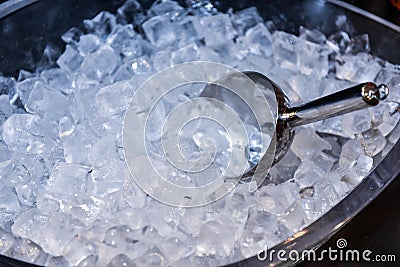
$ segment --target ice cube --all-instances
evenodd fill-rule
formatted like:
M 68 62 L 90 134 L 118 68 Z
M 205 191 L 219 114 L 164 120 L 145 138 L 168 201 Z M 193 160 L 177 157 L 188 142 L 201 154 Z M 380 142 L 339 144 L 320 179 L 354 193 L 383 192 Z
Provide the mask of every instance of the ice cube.
M 369 115 L 369 113 L 364 110 L 363 110 L 345 114 L 342 118 L 342 127 L 343 131 L 348 137 L 353 138 L 357 134 L 359 134 L 367 130 L 371 127 L 371 119 Z
M 257 71 L 261 73 L 268 73 L 270 69 L 274 64 L 267 58 L 260 56 L 255 54 L 249 53 L 249 49 L 247 45 L 243 47 L 239 45 L 238 44 L 235 46 L 231 46 L 229 52 L 234 54 L 234 55 L 240 59 L 242 56 L 246 56 L 245 57 L 242 62 L 239 62 L 238 68 L 242 70 L 254 69 L 252 70 Z M 237 40 L 237 42 L 241 41 Z M 232 57 L 232 55 L 229 56 Z
M 44 214 L 50 214 L 54 212 L 58 212 L 60 207 L 60 205 L 59 201 L 54 198 L 53 196 L 49 195 L 40 195 L 42 196 L 38 196 L 36 203 L 39 211 Z
M 98 256 L 96 255 L 91 255 L 87 257 L 81 261 L 77 267 L 83 267 L 96 266 L 98 263 Z
M 26 110 L 31 113 L 36 114 L 54 121 L 58 121 L 63 115 L 67 113 L 70 103 L 69 99 L 64 95 L 48 87 L 42 82 L 34 82 L 33 88 L 25 105 Z
M 326 172 L 332 171 L 331 170 L 337 159 L 325 153 L 322 152 L 319 154 L 314 155 L 311 159 L 314 164 L 315 164 L 321 169 Z
M 199 16 L 209 16 L 213 15 L 218 14 L 218 11 L 214 6 L 211 1 L 207 0 L 186 0 L 188 7 L 189 5 L 190 10 L 194 15 Z
M 326 196 L 331 206 L 333 206 L 337 204 L 340 200 L 340 197 L 336 190 L 334 186 L 330 184 L 327 184 L 323 189 L 324 193 Z
M 312 73 L 318 78 L 326 76 L 329 70 L 328 63 L 328 58 L 329 50 L 327 47 L 315 44 L 284 32 L 278 31 L 273 34 L 274 57 L 274 61 L 281 66 L 290 70 L 295 71 L 299 70 L 304 74 L 308 75 Z
M 261 154 L 263 146 L 262 135 L 262 133 L 258 132 L 254 132 L 250 134 L 248 146 L 246 147 L 246 151 L 247 159 L 250 164 L 251 167 L 255 166 L 261 159 Z M 269 143 L 270 141 L 270 137 L 267 142 Z
M 201 60 L 208 61 L 210 61 L 222 63 L 223 61 L 221 57 L 220 53 L 218 53 L 212 49 L 209 48 L 204 46 L 202 46 L 198 48 L 200 48 Z
M 249 48 L 250 52 L 259 55 L 263 55 L 267 57 L 273 55 L 272 36 L 267 29 L 262 23 L 258 23 L 257 25 L 247 30 L 245 36 L 247 44 Z
M 388 97 L 388 100 L 396 101 L 399 102 L 400 100 L 400 73 L 396 73 L 391 78 L 387 83 L 387 84 L 391 91 Z
M 130 66 L 134 74 L 139 74 L 139 75 L 143 74 L 147 74 L 151 73 L 152 67 L 151 63 L 147 56 L 141 56 L 143 57 L 136 58 L 130 61 Z
M 338 116 L 338 117 L 329 118 L 319 122 L 314 123 L 315 127 L 319 133 L 324 133 L 331 134 L 339 136 L 348 137 L 342 130 L 342 125 L 341 127 L 342 121 L 342 117 Z
M 173 51 L 171 54 L 171 61 L 172 65 L 174 65 L 186 62 L 195 61 L 200 59 L 200 52 L 198 46 L 194 43 L 189 44 L 189 45 L 182 47 L 177 50 Z
M 346 53 L 357 54 L 363 52 L 367 53 L 371 51 L 370 50 L 369 38 L 368 34 L 364 34 L 360 35 L 351 37 L 350 46 L 347 48 Z
M 65 139 L 62 145 L 64 152 L 65 161 L 68 163 L 83 164 L 87 163 L 87 157 L 88 153 L 95 142 L 95 139 L 90 131 L 87 126 L 85 127 L 78 125 L 72 135 Z
M 284 183 L 277 185 L 272 185 L 272 184 L 265 186 L 261 187 L 260 189 L 256 191 L 255 195 L 257 203 L 260 205 L 261 209 L 267 212 L 275 214 L 280 215 L 284 214 L 288 206 L 289 206 L 295 201 L 289 187 L 286 183 Z
M 87 225 L 91 225 L 95 220 L 100 218 L 104 214 L 106 202 L 103 199 L 92 196 L 79 196 L 69 201 L 65 201 L 62 205 L 66 205 L 62 208 L 62 212 L 70 214 L 77 219 L 83 222 Z
M 8 95 L 9 99 L 11 104 L 15 102 L 16 101 L 18 96 L 16 88 L 16 82 L 15 78 L 11 77 L 4 77 L 0 75 L 0 95 Z
M 129 79 L 132 77 L 133 73 L 131 66 L 131 64 L 126 63 L 118 67 L 113 76 L 113 81 L 115 82 L 124 81 Z
M 174 20 L 185 12 L 185 10 L 180 6 L 178 2 L 167 0 L 166 0 L 159 2 L 155 2 L 152 6 L 149 11 L 150 16 L 164 16 L 171 20 Z
M 134 260 L 134 264 L 136 264 L 136 266 L 153 266 L 153 267 L 166 265 L 166 259 L 164 255 L 162 254 L 158 248 L 154 247 L 149 249 L 144 253 L 140 256 L 135 259 Z
M 61 55 L 57 61 L 57 63 L 60 68 L 65 70 L 69 72 L 74 72 L 78 69 L 81 64 L 83 60 L 82 56 L 70 45 L 67 45 L 65 50 L 63 54 Z
M 0 164 L 0 177 L 3 182 L 7 185 L 12 187 L 16 187 L 20 185 L 23 185 L 27 183 L 31 180 L 31 176 L 28 169 L 19 160 L 15 159 L 16 160 L 8 160 L 1 163 Z
M 367 155 L 371 157 L 375 156 L 382 151 L 385 146 L 387 142 L 385 138 L 382 133 L 378 130 L 374 129 L 370 129 L 368 130 L 363 132 L 361 136 L 360 135 L 360 140 L 362 144 Z
M 129 266 L 136 267 L 136 264 L 127 256 L 123 254 L 120 254 L 113 258 L 109 264 L 108 263 L 107 267 L 125 267 Z
M 142 24 L 143 31 L 144 31 L 148 40 L 154 45 L 158 47 L 164 47 L 171 44 L 175 41 L 176 37 L 175 35 L 173 26 L 168 18 L 163 16 L 154 16 L 149 19 Z
M 65 94 L 69 94 L 73 92 L 72 81 L 72 80 L 69 74 L 62 70 L 58 68 L 51 68 L 53 69 L 48 69 L 43 71 L 40 76 L 41 76 L 48 86 L 54 90 Z
M 116 20 L 115 16 L 110 13 L 106 11 L 102 11 L 92 19 L 87 19 L 83 21 L 85 28 L 88 33 L 92 33 L 103 39 L 105 39 L 112 31 L 116 25 Z
M 10 233 L 1 228 L 0 229 L 0 252 L 2 255 L 6 255 L 6 252 L 9 251 L 10 247 L 11 249 L 17 241 L 17 238 L 15 237 Z
M 25 114 L 13 114 L 3 125 L 3 139 L 6 144 L 13 150 L 24 150 L 28 152 L 32 149 L 31 145 L 47 144 L 46 151 L 50 151 L 53 149 L 54 143 L 50 140 L 48 136 L 44 136 L 45 133 L 44 124 L 37 115 Z M 45 151 L 38 151 L 39 155 L 45 152 Z
M 30 94 L 32 90 L 35 83 L 39 81 L 40 83 L 41 81 L 42 80 L 37 77 L 31 77 L 33 78 L 28 78 L 16 84 L 16 91 L 17 95 L 12 99 L 10 99 L 10 102 L 13 103 L 16 101 L 16 97 L 19 97 L 20 101 L 21 99 L 22 104 L 25 104 L 28 100 Z
M 42 55 L 39 62 L 38 61 L 37 66 L 38 70 L 42 70 L 49 67 L 50 66 L 54 66 L 56 62 L 56 61 L 60 55 L 62 50 L 61 50 L 57 47 L 51 44 L 46 44 Z
M 0 164 L 4 162 L 9 160 L 12 153 L 10 149 L 8 147 L 2 140 L 2 131 L 0 131 L 0 160 Z
M 342 146 L 342 150 L 339 161 L 339 167 L 342 169 L 348 169 L 352 167 L 355 163 L 356 160 L 362 155 L 366 155 L 361 143 L 360 140 L 356 139 L 350 139 Z
M 88 178 L 90 174 L 90 168 L 74 164 L 64 163 L 60 163 L 55 164 L 55 165 L 47 183 L 46 191 L 58 194 L 68 196 L 72 196 L 81 194 L 87 192 L 88 182 Z
M 172 53 L 168 50 L 162 50 L 160 51 L 159 51 L 154 54 L 152 59 L 154 68 L 158 71 L 162 70 L 170 66 L 170 53 Z
M 127 109 L 132 97 L 134 93 L 134 89 L 131 83 L 125 81 L 121 81 L 123 82 L 118 82 L 111 85 L 106 86 L 99 90 L 95 97 L 96 105 L 98 109 L 100 116 L 105 117 L 112 117 L 120 115 Z
M 275 245 L 280 242 L 280 238 L 276 235 L 277 225 L 277 220 L 276 216 L 266 212 L 260 211 L 256 209 L 252 209 L 249 214 L 243 234 L 240 248 L 241 254 L 245 257 L 249 257 L 253 256 L 260 251 L 265 250 Z
M 71 265 L 76 266 L 79 264 L 79 266 L 94 266 L 95 262 L 90 262 L 92 263 L 88 265 L 84 265 L 86 264 L 82 261 L 88 260 L 90 261 L 92 260 L 87 258 L 94 254 L 93 253 L 92 249 L 93 251 L 92 245 L 89 241 L 82 237 L 76 236 L 67 244 L 66 245 L 63 250 L 63 255 Z
M 313 187 L 326 176 L 326 174 L 322 169 L 315 165 L 312 161 L 306 160 L 299 165 L 294 175 L 294 180 L 299 187 L 299 190 L 304 190 L 308 188 L 312 188 Z
M 312 161 L 308 160 L 304 160 L 299 166 L 296 171 L 294 175 L 295 180 L 300 189 L 301 189 L 314 186 L 317 183 L 323 179 L 326 175 L 326 174 L 322 169 L 315 165 Z
M 360 154 L 358 157 L 354 157 L 354 160 L 352 161 L 350 166 L 345 170 L 340 170 L 340 174 L 341 172 L 343 176 L 341 179 L 352 186 L 355 186 L 359 184 L 369 173 L 373 166 L 373 158 L 369 157 L 364 154 Z
M 75 125 L 71 118 L 68 116 L 63 116 L 59 121 L 59 125 L 58 129 L 59 135 L 58 135 L 60 139 L 62 139 L 69 136 L 73 133 L 75 129 Z
M 207 46 L 213 49 L 218 49 L 223 47 L 226 42 L 232 40 L 236 33 L 230 20 L 229 15 L 225 14 L 217 14 L 219 15 L 202 17 L 200 20 L 200 24 L 201 28 L 197 31 L 203 37 Z
M 316 46 L 308 41 L 299 55 L 298 60 L 299 58 L 299 68 L 301 73 L 308 75 L 312 75 L 313 77 L 320 78 L 325 77 L 328 73 L 329 69 L 328 60 L 328 55 L 329 51 L 324 48 L 320 46 Z
M 76 46 L 79 41 L 81 35 L 83 35 L 83 33 L 81 29 L 74 27 L 71 28 L 61 36 L 61 39 L 66 43 L 71 45 Z
M 14 246 L 12 247 L 10 252 L 8 252 L 12 258 L 18 259 L 25 262 L 42 265 L 45 261 L 46 255 L 39 246 L 30 240 L 28 239 L 21 239 L 17 242 L 16 242 Z
M 233 56 L 234 57 L 238 59 L 242 60 L 249 54 L 250 50 L 248 46 L 247 45 L 246 40 L 243 36 L 236 38 L 234 41 L 227 43 L 227 51 L 223 55 L 226 61 L 231 61 Z M 248 57 L 246 60 L 241 62 L 243 64 L 247 63 L 248 59 Z M 260 56 L 256 56 L 254 57 L 262 60 L 265 58 L 258 57 Z
M 392 78 L 394 83 L 392 84 L 391 82 L 391 88 L 400 82 L 397 81 L 396 83 L 395 81 L 400 79 L 400 71 L 391 66 L 387 66 L 382 68 L 377 75 L 374 81 L 378 84 L 388 84 Z M 394 91 L 397 92 L 397 90 Z M 389 92 L 392 93 L 392 92 L 393 91 Z
M 182 237 L 184 236 L 179 237 L 173 236 L 163 240 L 162 242 L 158 247 L 163 254 L 167 256 L 166 257 L 169 261 L 170 262 L 175 262 L 180 259 L 183 258 L 187 257 L 194 253 L 194 248 L 189 239 Z
M 124 179 L 127 175 L 127 170 L 126 166 L 123 161 L 120 160 L 117 153 L 117 148 L 114 136 L 106 136 L 98 141 L 93 147 L 89 153 L 88 158 L 90 163 L 94 166 L 93 171 L 91 174 L 93 180 L 94 186 L 94 190 L 93 195 L 101 197 L 117 191 L 122 189 Z
M 47 261 L 46 262 L 45 266 L 53 266 L 64 267 L 68 267 L 69 265 L 65 258 L 61 256 L 57 257 L 49 257 Z
M 105 47 L 85 57 L 81 66 L 80 70 L 88 76 L 86 77 L 96 80 L 100 81 L 106 77 L 106 76 L 111 74 L 115 69 L 119 62 L 119 58 L 112 49 Z
M 385 102 L 387 103 L 382 103 L 384 107 L 381 107 L 385 110 L 382 115 L 382 113 L 380 113 L 382 121 L 381 122 L 377 127 L 381 132 L 384 136 L 386 136 L 394 130 L 400 119 L 400 114 L 398 111 L 400 108 L 398 103 L 394 102 Z
M 388 137 L 388 141 L 393 144 L 395 144 L 400 137 L 400 127 L 395 128 L 391 133 L 390 133 Z M 385 155 L 384 152 L 383 155 Z
M 12 115 L 13 111 L 9 101 L 9 97 L 6 95 L 0 95 L 0 128 L 6 120 L 7 119 Z
M 278 31 L 273 34 L 274 58 L 274 62 L 282 67 L 293 71 L 297 71 L 298 53 L 299 48 L 296 45 L 296 36 L 288 34 L 284 32 Z
M 150 223 L 158 233 L 162 236 L 168 236 L 172 234 L 173 233 L 173 229 L 169 226 L 163 218 L 157 214 L 149 214 L 147 216 Z
M 198 34 L 197 29 L 199 29 L 200 25 L 199 24 L 200 22 L 198 17 L 194 16 L 186 16 L 181 20 L 177 21 L 177 25 L 175 26 L 179 28 L 179 30 L 176 30 L 177 37 L 178 41 L 178 47 L 182 47 L 186 45 L 192 44 L 200 38 Z
M 356 161 L 355 165 L 354 165 L 353 169 L 355 169 L 358 175 L 363 176 L 365 177 L 372 168 L 373 166 L 373 158 L 364 155 L 360 155 Z
M 282 183 L 292 178 L 294 174 L 294 173 L 301 161 L 300 160 L 292 151 L 293 150 L 289 150 L 280 161 L 275 164 L 271 169 L 269 173 L 270 178 L 269 179 L 272 183 L 278 184 Z
M 350 44 L 350 38 L 347 32 L 340 31 L 338 32 L 333 34 L 329 36 L 328 40 L 329 40 L 328 44 L 329 46 L 333 45 L 336 47 L 331 47 L 338 52 L 342 53 L 342 54 L 346 52 Z
M 19 73 L 17 80 L 19 82 L 23 81 L 27 79 L 36 77 L 38 75 L 33 74 L 33 73 L 23 69 L 21 69 L 20 68 Z
M 340 57 L 336 57 L 336 74 L 337 78 L 341 79 L 345 79 L 356 83 L 360 83 L 364 82 L 373 81 L 381 69 L 379 63 L 374 60 L 371 55 L 362 53 L 356 57 L 351 55 L 345 55 Z
M 85 56 L 94 52 L 99 49 L 100 44 L 100 40 L 99 39 L 96 35 L 92 34 L 81 35 L 78 45 L 78 48 L 80 52 L 83 56 Z
M 303 188 L 300 192 L 301 200 L 300 200 L 304 213 L 305 217 L 308 222 L 313 222 L 321 216 L 331 207 L 329 201 L 326 196 L 324 192 L 320 186 L 310 186 L 312 187 Z M 308 194 L 305 192 L 310 191 Z
M 139 57 L 142 53 L 142 39 L 140 35 L 134 32 L 132 25 L 117 25 L 112 33 L 107 37 L 107 43 L 118 53 L 125 57 Z
M 299 96 L 301 100 L 306 101 L 310 101 L 315 99 L 321 96 L 322 94 L 319 87 L 319 79 L 312 75 L 307 76 L 303 75 L 299 74 L 301 75 L 294 75 L 290 77 L 288 81 L 291 87 Z
M 260 16 L 256 7 L 251 7 L 238 11 L 233 14 L 232 21 L 234 25 L 238 30 L 239 34 L 244 34 L 248 29 L 257 25 L 258 24 L 263 22 L 263 20 L 261 16 Z
M 118 225 L 107 230 L 104 236 L 104 238 L 103 243 L 110 247 L 119 248 L 117 247 L 123 248 L 129 240 L 129 235 L 132 235 L 132 229 L 124 225 Z
M 315 29 L 311 30 L 308 29 L 303 26 L 300 26 L 299 29 L 299 37 L 308 41 L 318 44 L 324 44 L 326 41 L 326 36 L 322 33 L 319 31 Z
M 309 159 L 325 150 L 329 150 L 332 148 L 330 144 L 316 134 L 315 131 L 309 128 L 304 128 L 299 131 L 297 131 L 290 149 L 297 155 L 297 157 L 303 160 L 305 159 Z
M 223 257 L 230 256 L 233 252 L 235 240 L 235 229 L 228 225 L 224 225 L 216 221 L 210 221 L 205 223 L 204 223 L 200 230 L 197 240 L 196 245 L 196 255 L 200 256 L 205 255 L 211 256 L 212 255 L 220 255 Z
M 347 17 L 346 15 L 339 15 L 336 17 L 335 24 L 339 29 L 345 27 L 348 22 Z
M 127 0 L 118 8 L 117 13 L 117 21 L 120 23 L 124 24 L 128 24 L 139 25 L 144 19 L 145 18 L 143 10 L 140 4 L 140 3 L 135 0 Z
M 123 189 L 123 196 L 125 201 L 132 207 L 139 208 L 143 208 L 145 205 L 147 196 L 141 188 L 137 187 L 135 183 L 130 183 L 126 185 L 125 185 Z M 140 218 L 139 214 L 137 218 Z M 140 222 L 140 219 L 136 220 Z
M 20 209 L 20 205 L 18 201 L 18 199 L 12 187 L 10 187 L 6 185 L 2 182 L 0 182 L 0 214 L 0 227 L 3 227 L 4 224 L 8 222 L 13 221 L 13 220 L 18 213 Z
M 13 224 L 12 229 L 13 233 L 18 236 L 31 239 L 42 247 L 44 251 L 53 255 L 54 256 L 61 256 L 61 250 L 75 234 L 73 230 L 74 225 L 67 225 L 71 222 L 64 216 L 60 216 L 60 214 L 56 216 L 49 216 L 41 213 L 35 207 L 20 214 Z
M 265 24 L 266 27 L 271 34 L 272 34 L 277 31 L 277 28 L 273 21 L 269 20 L 270 21 L 266 21 Z
M 305 217 L 303 210 L 300 204 L 296 202 L 287 208 L 285 215 L 279 218 L 279 222 L 286 227 L 291 231 L 295 233 L 301 230 L 305 223 L 304 217 Z
M 35 186 L 31 183 L 27 183 L 29 184 L 26 184 L 18 186 L 15 188 L 17 193 L 18 198 L 21 203 L 26 206 L 34 206 L 36 203 L 36 196 L 33 190 Z

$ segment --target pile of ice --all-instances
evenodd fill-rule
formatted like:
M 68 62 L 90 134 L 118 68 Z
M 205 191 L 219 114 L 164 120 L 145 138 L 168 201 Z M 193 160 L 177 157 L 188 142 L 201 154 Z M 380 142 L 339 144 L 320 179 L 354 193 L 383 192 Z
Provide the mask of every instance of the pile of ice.
M 277 244 L 317 219 L 331 208 L 365 177 L 374 165 L 374 156 L 387 153 L 400 136 L 399 120 L 400 72 L 398 67 L 369 55 L 368 35 L 351 36 L 339 29 L 346 21 L 345 17 L 338 18 L 338 32 L 328 37 L 317 31 L 300 27 L 300 37 L 277 30 L 271 21 L 265 22 L 254 7 L 235 12 L 220 13 L 207 1 L 195 1 L 186 8 L 172 1 L 157 2 L 145 13 L 137 1 L 128 0 L 115 15 L 105 12 L 84 21 L 85 29 L 72 28 L 62 36 L 67 48 L 57 61 L 59 67 L 32 74 L 21 69 L 19 79 L 0 77 L 0 254 L 47 266 L 133 266 L 166 265 L 183 266 L 224 264 L 255 255 L 258 251 Z M 272 169 L 270 179 L 281 184 L 269 184 L 250 194 L 246 184 L 239 184 L 234 191 L 219 201 L 203 207 L 186 209 L 164 205 L 145 195 L 130 177 L 124 161 L 121 134 L 123 116 L 134 90 L 152 74 L 171 65 L 194 60 L 204 60 L 220 62 L 242 70 L 255 70 L 264 73 L 283 87 L 293 102 L 303 102 L 367 80 L 387 84 L 391 90 L 390 99 L 376 107 L 331 119 L 298 129 L 290 152 Z M 189 96 L 181 95 L 168 103 L 176 105 Z M 155 119 L 164 117 L 165 110 L 160 109 Z

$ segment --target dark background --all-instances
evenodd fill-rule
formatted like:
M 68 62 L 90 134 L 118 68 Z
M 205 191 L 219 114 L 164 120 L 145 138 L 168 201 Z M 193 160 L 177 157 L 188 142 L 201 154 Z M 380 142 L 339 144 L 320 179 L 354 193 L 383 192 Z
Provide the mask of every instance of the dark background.
M 299 267 L 318 266 L 353 266 L 357 267 L 362 266 L 400 266 L 400 209 L 398 206 L 400 203 L 400 176 L 374 200 L 374 201 L 336 234 L 325 244 L 321 248 L 317 250 L 317 256 L 322 250 L 330 248 L 337 249 L 336 242 L 340 237 L 346 239 L 348 244 L 346 248 L 351 249 L 357 249 L 361 251 L 368 249 L 374 253 L 371 256 L 378 254 L 392 254 L 396 255 L 397 263 L 390 263 L 374 262 L 370 263 L 362 262 L 332 262 L 328 261 L 320 262 L 303 262 L 298 265 Z M 389 0 L 347 0 L 346 2 L 354 5 L 371 12 L 395 24 L 400 25 L 400 11 L 391 5 Z M 11 266 L 15 267 L 32 266 L 0 256 L 0 267 L 7 267 Z M 0 0 L 0 4 L 5 1 Z

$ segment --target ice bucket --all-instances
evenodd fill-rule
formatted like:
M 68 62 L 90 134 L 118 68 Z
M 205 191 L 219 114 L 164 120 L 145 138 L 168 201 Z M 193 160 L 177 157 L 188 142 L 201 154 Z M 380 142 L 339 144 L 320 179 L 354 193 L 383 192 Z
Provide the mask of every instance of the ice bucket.
M 0 10 L 0 72 L 5 76 L 17 76 L 20 69 L 31 71 L 40 70 L 56 65 L 55 61 L 65 48 L 59 36 L 75 25 L 81 28 L 83 19 L 91 18 L 104 9 L 115 13 L 117 7 L 125 1 L 118 0 L 109 1 L 103 0 L 94 1 L 58 0 L 41 0 L 28 2 L 33 2 L 25 7 L 16 5 L 14 13 L 12 8 Z M 299 26 L 302 25 L 309 29 L 317 29 L 327 35 L 333 34 L 335 30 L 335 21 L 339 15 L 346 15 L 350 26 L 347 30 L 352 35 L 367 33 L 371 44 L 371 53 L 394 64 L 400 64 L 400 28 L 380 18 L 345 3 L 333 0 L 329 1 L 314 0 L 292 1 L 287 0 L 279 1 L 263 1 L 251 0 L 249 1 L 216 1 L 215 5 L 219 10 L 226 11 L 229 7 L 238 10 L 255 5 L 265 20 L 272 20 L 278 29 L 293 33 L 297 33 Z M 388 143 L 385 150 L 390 152 L 375 159 L 373 171 L 355 189 L 333 208 L 319 219 L 293 236 L 271 249 L 280 250 L 295 250 L 299 251 L 319 247 L 366 206 L 390 184 L 400 173 L 400 141 L 394 144 Z M 255 256 L 236 263 L 243 266 L 290 265 L 291 261 L 281 262 L 275 257 L 262 262 Z M 143 1 L 143 6 L 148 9 L 153 1 Z M 400 125 L 397 125 L 395 131 L 399 131 Z M 14 262 L 5 258 L 5 262 Z M 19 267 L 23 264 L 16 262 Z

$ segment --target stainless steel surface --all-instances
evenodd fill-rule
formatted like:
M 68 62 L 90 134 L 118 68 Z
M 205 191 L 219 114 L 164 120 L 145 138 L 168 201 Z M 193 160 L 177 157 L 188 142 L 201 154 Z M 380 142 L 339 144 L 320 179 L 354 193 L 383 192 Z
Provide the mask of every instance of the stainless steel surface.
M 341 115 L 362 109 L 377 105 L 380 101 L 385 99 L 389 95 L 389 90 L 387 86 L 382 84 L 378 86 L 371 82 L 363 83 L 323 97 L 302 105 L 288 109 L 286 113 L 280 115 L 280 120 L 286 120 L 291 127 L 299 126 Z
M 6 16 L 23 8 L 40 0 L 10 0 L 0 4 L 0 19 Z
M 263 169 L 269 170 L 269 168 L 280 160 L 288 150 L 293 140 L 295 133 L 294 127 L 304 125 L 377 105 L 389 95 L 389 88 L 383 84 L 378 86 L 372 82 L 363 83 L 317 99 L 307 103 L 294 107 L 290 107 L 290 101 L 281 88 L 267 77 L 259 72 L 249 71 L 243 72 L 261 89 L 269 103 L 272 110 L 272 114 L 277 116 L 274 122 L 276 125 L 274 140 L 263 156 L 258 164 Z M 252 110 L 236 94 L 222 87 L 212 84 L 205 87 L 200 96 L 216 99 L 226 103 L 237 112 L 246 123 L 259 128 L 257 120 L 251 116 Z M 254 175 L 255 166 L 242 175 L 244 178 Z M 244 91 L 250 88 L 243 88 Z M 274 152 L 271 146 L 275 147 Z

